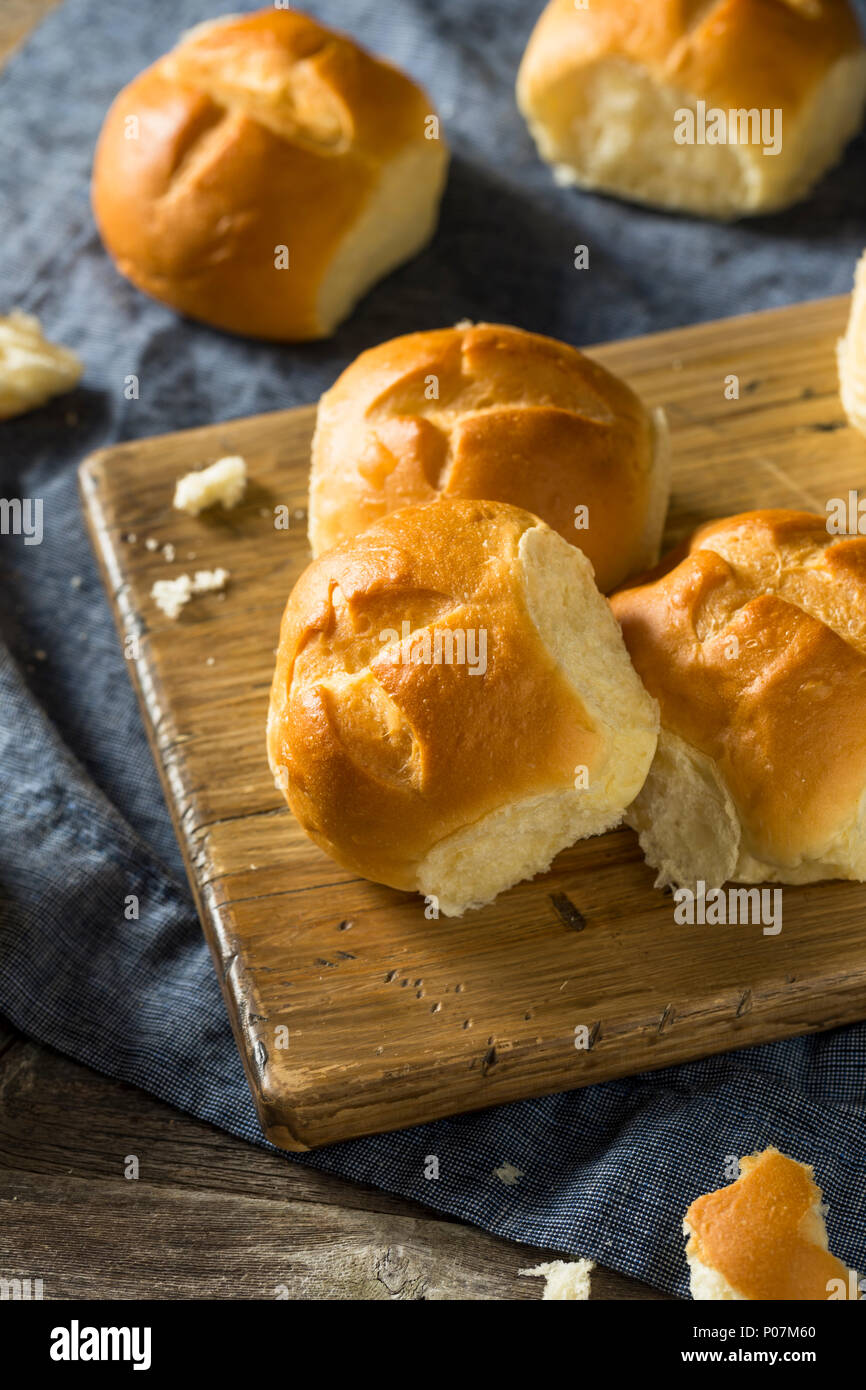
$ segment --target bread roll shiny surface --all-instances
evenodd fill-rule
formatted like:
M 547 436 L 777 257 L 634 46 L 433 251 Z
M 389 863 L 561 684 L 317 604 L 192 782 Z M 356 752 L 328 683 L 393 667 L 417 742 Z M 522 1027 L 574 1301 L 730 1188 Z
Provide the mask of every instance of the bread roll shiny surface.
M 706 525 L 693 535 L 683 559 L 677 554 L 662 563 L 660 576 L 614 595 L 612 605 L 637 672 L 660 706 L 662 728 L 654 766 L 627 819 L 638 831 L 647 861 L 659 871 L 659 883 L 718 886 L 727 880 L 804 883 L 824 878 L 866 879 L 866 537 L 829 535 L 825 517 L 780 510 L 748 513 Z
M 288 601 L 281 630 L 268 725 L 268 750 L 275 779 L 304 830 L 339 863 L 365 877 L 430 898 L 448 916 L 485 904 L 507 887 L 548 867 L 554 855 L 573 841 L 615 825 L 642 783 L 656 744 L 657 710 L 634 675 L 608 605 L 595 588 L 588 560 L 533 515 L 500 503 L 445 499 L 392 513 L 358 536 L 322 554 L 300 577 Z
M 688 1237 L 686 1254 L 690 1269 L 692 1298 L 703 1301 L 758 1300 L 825 1301 L 849 1287 L 848 1269 L 829 1251 L 820 1190 L 815 1183 L 813 1169 L 771 1148 L 740 1160 L 740 1177 L 730 1185 L 697 1198 L 687 1212 L 682 1229 Z
M 242 334 L 289 341 L 329 335 L 375 281 L 418 251 L 432 236 L 447 166 L 445 139 L 433 137 L 435 113 L 426 94 L 402 72 L 362 51 L 353 41 L 294 11 L 268 9 L 204 23 L 182 37 L 176 48 L 123 89 L 107 115 L 96 151 L 92 192 L 94 211 L 104 243 L 121 272 L 141 289 L 191 317 Z
M 836 161 L 847 141 L 859 129 L 866 100 L 866 58 L 856 18 L 848 0 L 592 0 L 586 7 L 575 7 L 574 0 L 550 0 L 529 40 L 516 84 L 518 101 L 543 158 L 554 166 L 558 180 L 645 203 L 722 218 L 767 212 L 790 205 Z M 691 112 L 696 123 L 691 143 L 674 139 L 681 111 Z M 706 113 L 725 112 L 724 143 L 713 143 Z M 740 129 L 740 113 L 757 112 L 768 124 L 758 139 L 750 121 Z M 734 112 L 743 139 L 730 143 L 733 126 L 726 116 Z
M 591 558 L 599 588 L 606 591 L 657 560 L 669 492 L 668 447 L 663 418 L 654 420 L 628 385 L 574 348 L 552 339 L 511 327 L 484 323 L 406 335 L 364 352 L 344 372 L 320 402 L 312 452 L 309 533 L 314 555 L 356 533 L 393 509 L 443 496 L 481 498 L 505 502 L 532 511 Z

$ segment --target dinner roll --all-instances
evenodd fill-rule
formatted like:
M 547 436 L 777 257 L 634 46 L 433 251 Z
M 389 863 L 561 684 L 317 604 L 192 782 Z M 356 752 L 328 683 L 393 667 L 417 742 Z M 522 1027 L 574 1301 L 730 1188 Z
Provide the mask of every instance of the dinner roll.
M 857 264 L 848 324 L 845 335 L 838 343 L 838 365 L 841 400 L 850 424 L 866 436 L 866 251 Z
M 848 0 L 597 0 L 579 7 L 573 0 L 550 0 L 532 35 L 519 70 L 517 100 L 544 159 L 553 164 L 557 180 L 655 205 L 724 219 L 779 209 L 797 201 L 839 157 L 846 142 L 860 127 L 866 95 L 866 59 L 855 15 Z
M 402 72 L 365 52 L 349 39 L 292 10 L 272 8 L 202 23 L 182 37 L 177 47 L 122 90 L 108 114 L 96 149 L 92 203 L 103 241 L 122 274 L 143 290 L 189 316 L 237 333 L 272 339 L 297 340 L 328 336 L 375 281 L 416 253 L 432 237 L 447 166 L 447 150 L 428 96 Z
M 632 670 L 609 606 L 596 589 L 588 560 L 535 516 L 499 502 L 445 499 L 391 513 L 366 531 L 319 556 L 300 577 L 289 599 L 282 623 L 268 720 L 268 750 L 274 778 L 306 833 L 345 868 L 398 889 L 419 891 L 447 916 L 482 906 L 511 885 L 546 869 L 560 849 L 616 825 L 646 776 L 656 743 L 657 710 Z
M 533 512 L 589 556 L 603 592 L 657 560 L 669 492 L 669 451 L 662 413 L 653 419 L 628 386 L 592 360 L 564 343 L 505 325 L 467 325 L 398 337 L 361 354 L 321 399 L 313 444 L 308 531 L 314 555 L 353 535 L 393 509 L 445 495 L 504 501 Z
M 611 600 L 631 658 L 648 691 L 660 702 L 661 734 L 652 769 L 629 814 L 648 862 L 658 870 L 657 885 L 720 887 L 725 881 L 801 883 L 830 878 L 866 879 L 866 537 L 829 535 L 823 516 L 780 510 L 748 513 L 704 526 L 692 538 L 684 558 L 670 557 L 667 570 L 643 585 L 622 591 Z
M 815 1183 L 813 1169 L 771 1148 L 740 1160 L 740 1177 L 728 1186 L 695 1199 L 683 1222 L 693 1299 L 703 1301 L 738 1300 L 828 1301 L 846 1298 L 852 1285 L 847 1267 L 829 1252 L 821 1192 Z

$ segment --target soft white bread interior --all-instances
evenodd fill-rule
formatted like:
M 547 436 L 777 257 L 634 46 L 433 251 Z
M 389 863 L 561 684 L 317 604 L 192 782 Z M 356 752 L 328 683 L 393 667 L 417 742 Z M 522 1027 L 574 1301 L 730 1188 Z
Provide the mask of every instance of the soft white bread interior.
M 82 362 L 70 349 L 50 342 L 45 338 L 38 318 L 14 308 L 6 317 L 0 317 L 0 420 L 11 418 L 39 407 L 55 396 L 69 391 L 80 381 L 84 368 Z
M 401 71 L 363 51 L 354 41 L 291 9 L 271 9 L 209 21 L 184 34 L 175 48 L 121 91 L 106 118 L 96 153 L 93 180 L 93 208 L 105 245 L 121 272 L 143 290 L 188 315 L 238 333 L 274 339 L 306 339 L 329 335 L 375 281 L 416 253 L 433 236 L 449 155 L 427 94 Z
M 839 342 L 837 351 L 840 393 L 842 404 L 850 424 L 866 436 L 866 251 L 857 264 L 848 323 L 845 335 Z
M 657 710 L 629 664 L 617 625 L 595 585 L 587 558 L 534 516 L 503 503 L 443 499 L 391 513 L 366 531 L 316 558 L 296 583 L 283 619 L 269 713 L 268 748 L 274 778 L 306 832 L 342 865 L 373 880 L 426 896 L 447 916 L 482 906 L 512 884 L 546 869 L 560 849 L 616 825 L 645 778 L 657 741 Z
M 847 1298 L 851 1283 L 847 1267 L 829 1252 L 821 1192 L 814 1180 L 813 1169 L 771 1148 L 740 1160 L 740 1177 L 728 1186 L 695 1199 L 683 1222 L 693 1299 L 701 1301 L 738 1300 L 825 1301 Z
M 591 1273 L 595 1266 L 593 1261 L 585 1259 L 574 1261 L 563 1261 L 559 1260 L 541 1264 L 535 1267 L 520 1270 L 518 1275 L 528 1277 L 541 1277 L 545 1279 L 542 1301 L 588 1301 L 591 1290 Z
M 543 158 L 554 166 L 557 179 L 654 205 L 723 219 L 780 209 L 801 198 L 840 154 L 861 123 L 866 95 L 866 59 L 854 12 L 847 0 L 815 0 L 807 5 L 783 0 L 597 0 L 579 7 L 571 0 L 551 0 L 534 30 L 522 62 L 517 83 L 518 101 Z
M 866 879 L 866 537 L 828 535 L 825 518 L 807 513 L 763 510 L 707 524 L 645 584 L 620 591 L 611 601 L 637 672 L 660 706 L 661 730 L 653 767 L 626 819 L 637 830 L 646 859 L 658 872 L 657 885 L 720 887 L 725 881 L 801 883 L 830 878 Z
M 668 505 L 670 474 L 668 438 L 663 413 L 650 414 L 627 384 L 566 343 L 508 326 L 464 323 L 454 328 L 416 333 L 390 340 L 359 355 L 320 401 L 313 443 L 308 532 L 315 556 L 395 509 L 445 496 L 500 500 L 533 512 L 591 558 L 598 586 L 605 592 L 656 562 Z

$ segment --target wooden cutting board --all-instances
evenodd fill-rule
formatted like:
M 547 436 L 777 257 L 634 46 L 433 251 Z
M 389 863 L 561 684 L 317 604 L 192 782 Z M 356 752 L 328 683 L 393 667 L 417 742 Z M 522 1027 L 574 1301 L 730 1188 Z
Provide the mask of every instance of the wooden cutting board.
M 264 723 L 280 617 L 289 588 L 309 558 L 305 532 L 308 453 L 315 410 L 310 406 L 113 447 L 88 458 L 80 468 L 85 510 L 120 633 L 127 642 L 130 668 L 207 937 L 265 1133 L 279 1147 L 300 1149 L 634 1073 L 734 1048 L 834 1026 L 866 1016 L 866 886 L 843 882 L 785 889 L 782 933 L 766 937 L 759 926 L 681 926 L 674 922 L 672 898 L 656 890 L 628 829 L 586 841 L 559 856 L 548 874 L 512 889 L 489 907 L 459 919 L 425 920 L 423 900 L 353 878 L 307 840 L 275 791 L 265 757 Z M 626 378 L 649 404 L 666 406 L 673 435 L 674 487 L 666 540 L 671 545 L 708 517 L 755 507 L 788 506 L 823 511 L 828 499 L 866 482 L 866 441 L 846 426 L 838 397 L 833 346 L 845 323 L 847 299 L 839 298 L 594 348 L 596 358 Z M 171 509 L 176 476 L 232 452 L 246 456 L 252 481 L 242 507 L 192 518 Z M 232 573 L 226 594 L 196 597 L 174 623 L 164 618 L 149 597 L 154 580 L 220 565 Z M 174 562 L 146 546 L 147 538 L 175 547 Z M 275 528 L 275 508 L 288 508 L 289 529 Z

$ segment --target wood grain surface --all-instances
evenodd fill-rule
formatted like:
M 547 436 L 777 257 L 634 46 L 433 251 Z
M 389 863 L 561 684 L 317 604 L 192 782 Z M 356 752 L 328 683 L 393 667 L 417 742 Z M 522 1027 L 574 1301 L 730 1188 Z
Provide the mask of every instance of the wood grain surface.
M 0 68 L 4 64 L 16 49 L 47 13 L 56 7 L 60 0 L 0 0 Z
M 290 1299 L 428 1301 L 433 1300 L 539 1300 L 544 1281 L 520 1277 L 517 1271 L 562 1256 L 554 1252 L 504 1241 L 414 1203 L 292 1163 L 272 1152 L 256 1149 L 133 1088 L 98 1075 L 5 1029 L 0 1021 L 0 1277 L 42 1279 L 44 1299 Z M 637 1282 L 600 1268 L 592 1273 L 592 1300 L 667 1299 Z M 136 1157 L 138 1177 L 127 1178 L 130 1157 Z
M 90 457 L 80 471 L 86 511 L 207 935 L 265 1131 L 278 1146 L 303 1148 L 657 1067 L 736 1047 L 836 1025 L 866 1015 L 866 964 L 861 946 L 865 887 L 844 883 L 784 889 L 784 930 L 773 938 L 756 926 L 677 926 L 670 897 L 656 891 L 629 830 L 586 841 L 559 856 L 551 871 L 461 919 L 425 920 L 423 900 L 351 877 L 307 840 L 274 790 L 264 754 L 264 719 L 280 615 L 289 589 L 307 559 L 305 500 L 313 410 L 304 408 L 123 445 Z M 594 355 L 628 378 L 649 404 L 667 407 L 674 441 L 674 489 L 666 541 L 673 543 L 710 516 L 757 506 L 797 506 L 823 511 L 827 499 L 863 482 L 866 443 L 845 425 L 836 389 L 834 343 L 844 323 L 847 302 L 840 298 L 606 346 Z M 176 476 L 228 452 L 245 455 L 253 482 L 242 507 L 191 518 L 170 508 Z M 175 623 L 164 619 L 149 595 L 154 580 L 218 565 L 232 572 L 228 592 L 196 598 Z M 739 378 L 739 400 L 725 399 L 726 379 Z M 575 1048 L 575 1029 L 588 1029 L 590 1048 Z M 148 542 L 174 546 L 173 562 Z M 292 524 L 277 530 L 281 507 Z

